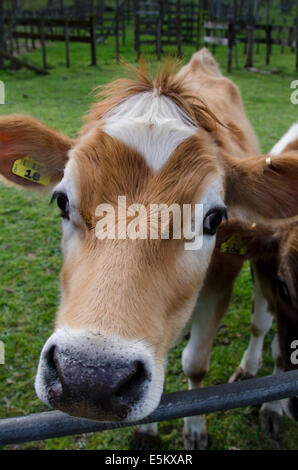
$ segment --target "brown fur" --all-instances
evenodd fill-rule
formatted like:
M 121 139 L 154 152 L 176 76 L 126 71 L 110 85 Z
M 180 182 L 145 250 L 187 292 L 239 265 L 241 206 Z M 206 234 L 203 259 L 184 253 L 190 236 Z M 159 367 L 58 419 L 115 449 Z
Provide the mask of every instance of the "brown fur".
M 296 139 L 296 140 L 288 144 L 283 151 L 283 153 L 293 151 L 297 151 L 298 149 L 298 139 Z
M 296 214 L 298 191 L 298 161 L 296 152 L 287 152 L 272 158 L 272 165 L 269 167 L 266 163 L 267 155 L 259 158 L 252 157 L 242 161 L 231 162 L 227 171 L 227 193 L 226 197 L 228 204 L 237 205 L 241 207 L 246 206 L 250 213 L 252 218 L 257 218 L 265 214 L 269 218 L 283 218 L 290 217 Z
M 84 138 L 76 149 L 76 164 L 80 175 L 81 213 L 89 226 L 94 227 L 96 221 L 95 216 L 95 209 L 99 204 L 106 203 L 116 206 L 118 195 L 126 195 L 128 205 L 136 202 L 146 205 L 163 203 L 169 205 L 176 203 L 180 205 L 193 203 L 204 190 L 208 181 L 218 173 L 217 164 L 217 150 L 208 134 L 196 135 L 181 143 L 168 161 L 158 173 L 154 174 L 141 155 L 121 142 L 98 129 L 88 138 L 86 143 Z M 179 186 L 176 184 L 179 179 Z
M 241 260 L 248 259 L 252 260 L 258 273 L 263 294 L 267 300 L 271 311 L 277 316 L 279 342 L 282 356 L 280 360 L 282 363 L 282 369 L 288 370 L 297 368 L 290 363 L 291 351 L 291 342 L 297 337 L 298 327 L 298 222 L 286 223 L 275 226 L 256 224 L 241 221 L 238 219 L 231 219 L 228 223 L 221 226 L 217 236 L 217 246 L 219 249 L 223 242 L 229 239 L 231 235 L 237 233 L 241 237 L 243 242 L 247 249 L 246 256 L 234 256 L 241 264 Z M 276 283 L 279 276 L 287 285 L 291 299 L 290 305 L 281 298 Z M 226 278 L 233 284 L 233 279 L 231 275 L 227 275 Z M 214 277 L 214 269 L 211 264 L 212 273 Z M 252 328 L 252 335 L 256 333 Z M 225 269 L 225 276 L 227 273 Z

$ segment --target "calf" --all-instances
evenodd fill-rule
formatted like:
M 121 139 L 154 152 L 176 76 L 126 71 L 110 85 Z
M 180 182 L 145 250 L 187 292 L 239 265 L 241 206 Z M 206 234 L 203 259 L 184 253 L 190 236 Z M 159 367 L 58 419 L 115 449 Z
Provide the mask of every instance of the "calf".
M 73 415 L 99 420 L 127 422 L 143 418 L 157 407 L 162 393 L 167 352 L 183 331 L 192 314 L 209 266 L 215 246 L 217 229 L 226 215 L 226 210 L 235 211 L 241 218 L 253 214 L 259 220 L 294 216 L 297 212 L 297 180 L 298 160 L 290 153 L 276 158 L 274 168 L 267 167 L 264 157 L 250 157 L 259 153 L 256 137 L 245 115 L 237 86 L 221 75 L 216 63 L 207 50 L 194 54 L 189 64 L 176 73 L 169 60 L 152 80 L 143 64 L 138 68 L 135 80 L 118 80 L 105 88 L 103 98 L 93 106 L 77 139 L 72 140 L 28 116 L 4 116 L 0 118 L 0 172 L 7 181 L 28 188 L 53 188 L 52 202 L 56 202 L 61 212 L 63 229 L 62 248 L 64 261 L 61 277 L 62 296 L 54 332 L 46 342 L 41 353 L 35 384 L 37 394 L 44 403 Z M 169 237 L 164 239 L 162 230 L 157 229 L 156 237 L 145 239 L 136 231 L 134 239 L 126 237 L 127 213 L 123 204 L 124 199 L 132 208 L 139 204 L 146 208 L 153 204 L 179 207 L 188 204 L 193 208 L 189 231 L 196 221 L 195 203 L 203 207 L 203 221 L 199 228 L 204 243 L 200 249 L 184 250 L 184 239 L 176 237 L 171 216 L 167 226 Z M 198 339 L 193 340 L 195 329 L 200 334 L 202 323 L 206 334 L 202 339 L 198 359 L 207 356 L 206 342 L 212 309 L 218 313 L 229 301 L 224 283 L 216 288 L 216 295 L 202 295 L 203 314 L 195 318 L 191 342 L 184 355 L 184 366 L 193 387 L 202 379 L 202 370 L 194 367 L 193 352 L 197 350 Z M 116 215 L 116 229 L 106 219 L 110 229 L 105 236 L 97 236 L 96 227 L 102 219 L 98 207 Z M 195 427 L 188 421 L 189 441 L 195 448 L 200 440 Z M 114 228 L 117 233 L 116 237 L 109 237 Z M 129 222 L 137 217 L 130 212 Z
M 232 381 L 255 376 L 262 362 L 262 351 L 264 339 L 272 324 L 273 317 L 276 318 L 278 332 L 272 343 L 272 353 L 274 361 L 274 372 L 293 370 L 297 368 L 296 359 L 293 360 L 293 348 L 297 347 L 298 333 L 298 221 L 292 222 L 271 227 L 249 226 L 242 223 L 235 223 L 235 230 L 245 241 L 248 256 L 253 260 L 252 264 L 255 304 L 252 320 L 252 326 L 250 342 L 238 368 L 230 379 Z M 275 438 L 279 437 L 281 429 L 281 418 L 284 411 L 291 419 L 298 420 L 298 400 L 295 396 L 287 399 L 263 404 L 260 411 L 260 423 L 262 429 L 271 433 Z M 293 152 L 293 156 L 298 159 L 298 124 L 294 124 L 270 152 L 272 165 L 274 166 L 274 157 L 285 152 Z

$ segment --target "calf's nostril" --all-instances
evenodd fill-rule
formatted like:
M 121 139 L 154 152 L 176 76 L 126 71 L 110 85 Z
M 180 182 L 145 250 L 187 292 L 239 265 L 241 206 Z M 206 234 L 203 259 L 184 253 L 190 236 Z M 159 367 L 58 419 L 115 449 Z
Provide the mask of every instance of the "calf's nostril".
M 46 362 L 48 367 L 51 371 L 55 371 L 56 369 L 56 367 L 54 359 L 54 355 L 56 347 L 54 344 L 48 351 L 46 355 Z
M 46 355 L 46 361 L 48 372 L 48 399 L 58 401 L 62 397 L 63 393 L 63 389 L 58 372 L 57 365 L 55 357 L 56 351 L 56 347 L 54 344 L 49 350 Z
M 131 372 L 126 376 L 124 380 L 119 383 L 114 393 L 114 397 L 127 402 L 131 402 L 140 398 L 142 391 L 142 386 L 144 382 L 148 379 L 146 369 L 141 361 L 135 361 L 131 366 Z

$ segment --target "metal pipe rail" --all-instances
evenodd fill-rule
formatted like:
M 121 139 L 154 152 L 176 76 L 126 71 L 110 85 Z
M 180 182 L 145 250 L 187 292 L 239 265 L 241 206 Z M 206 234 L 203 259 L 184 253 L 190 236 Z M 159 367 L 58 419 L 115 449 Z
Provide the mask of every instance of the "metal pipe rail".
M 147 423 L 169 420 L 190 416 L 231 409 L 252 405 L 259 405 L 263 403 L 298 395 L 298 370 L 262 377 L 229 384 L 217 385 L 197 390 L 186 391 L 170 393 L 162 396 L 159 406 L 151 415 L 141 421 L 127 423 L 115 422 L 106 423 L 72 417 L 59 411 L 52 411 L 34 414 L 22 417 L 0 419 L 0 445 L 5 445 L 85 433 L 95 432 Z

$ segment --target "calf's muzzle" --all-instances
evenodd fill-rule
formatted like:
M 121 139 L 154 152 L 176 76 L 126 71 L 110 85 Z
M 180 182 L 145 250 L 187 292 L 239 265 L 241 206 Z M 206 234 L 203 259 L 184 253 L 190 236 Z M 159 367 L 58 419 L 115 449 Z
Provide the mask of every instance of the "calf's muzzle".
M 44 347 L 41 356 L 36 381 L 36 387 L 37 393 L 41 399 L 52 407 L 63 411 L 75 416 L 104 421 L 117 421 L 126 420 L 130 413 L 139 407 L 150 386 L 151 378 L 151 367 L 146 357 L 140 351 L 124 347 L 120 341 L 103 338 L 94 338 L 90 336 L 68 337 L 62 341 L 60 337 L 54 334 L 47 342 Z
M 132 404 L 140 399 L 142 394 L 142 385 L 146 378 L 146 371 L 141 361 L 125 361 L 127 362 L 105 360 L 99 364 L 84 364 L 74 358 L 70 355 L 54 347 L 49 352 L 48 359 L 49 365 L 53 370 L 53 376 L 55 378 L 50 385 L 48 391 L 49 400 L 53 407 L 67 411 L 76 410 L 76 416 L 81 414 L 84 416 L 97 414 L 100 408 L 108 419 L 121 419 L 125 418 Z

